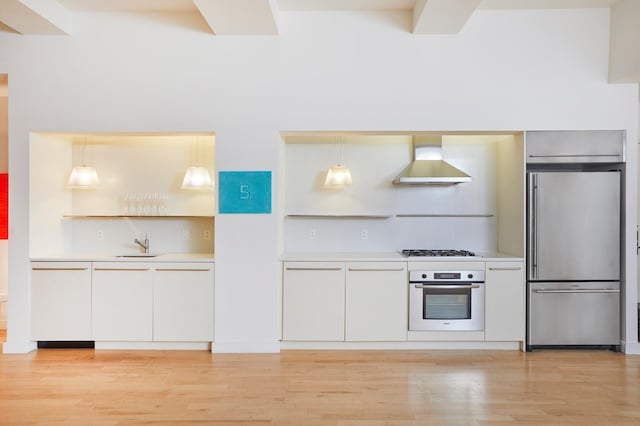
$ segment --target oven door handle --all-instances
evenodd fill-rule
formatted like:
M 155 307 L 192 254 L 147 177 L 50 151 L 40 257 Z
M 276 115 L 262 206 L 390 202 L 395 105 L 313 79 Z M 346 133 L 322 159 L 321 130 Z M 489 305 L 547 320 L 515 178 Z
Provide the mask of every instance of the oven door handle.
M 480 288 L 480 285 L 428 285 L 414 284 L 415 288 L 422 289 L 475 289 Z

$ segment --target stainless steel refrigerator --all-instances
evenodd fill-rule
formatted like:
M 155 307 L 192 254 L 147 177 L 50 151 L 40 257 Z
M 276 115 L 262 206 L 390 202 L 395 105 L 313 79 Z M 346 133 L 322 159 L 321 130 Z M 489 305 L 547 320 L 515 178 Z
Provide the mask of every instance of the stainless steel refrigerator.
M 528 170 L 527 175 L 527 345 L 529 349 L 539 346 L 566 346 L 570 345 L 605 346 L 618 346 L 620 341 L 621 217 L 621 171 L 592 167 L 589 171 L 572 169 Z

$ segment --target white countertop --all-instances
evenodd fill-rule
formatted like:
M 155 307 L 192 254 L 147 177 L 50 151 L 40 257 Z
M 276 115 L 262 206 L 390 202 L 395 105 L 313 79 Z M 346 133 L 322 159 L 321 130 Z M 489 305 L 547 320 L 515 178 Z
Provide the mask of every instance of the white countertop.
M 479 253 L 475 256 L 466 256 L 420 257 L 405 257 L 399 252 L 306 252 L 304 253 L 285 253 L 281 255 L 280 260 L 285 261 L 330 261 L 341 262 L 374 261 L 409 261 L 413 262 L 430 261 L 436 261 L 440 262 L 447 261 L 524 261 L 524 258 L 501 253 Z
M 33 261 L 48 262 L 48 261 L 87 262 L 178 262 L 214 262 L 214 253 L 185 253 L 159 254 L 153 257 L 119 257 L 115 254 L 93 253 L 75 253 L 73 254 L 68 254 L 34 257 L 29 260 Z M 122 255 L 134 255 L 137 253 L 122 253 Z

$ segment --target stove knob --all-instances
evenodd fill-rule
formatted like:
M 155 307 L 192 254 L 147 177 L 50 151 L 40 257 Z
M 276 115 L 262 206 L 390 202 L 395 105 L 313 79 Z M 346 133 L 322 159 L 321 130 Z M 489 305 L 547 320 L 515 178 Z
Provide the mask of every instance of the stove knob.
M 425 274 L 423 273 L 421 277 L 424 279 L 428 278 L 427 277 L 427 274 Z
M 473 274 L 469 274 L 468 273 L 467 278 L 472 279 L 473 278 Z

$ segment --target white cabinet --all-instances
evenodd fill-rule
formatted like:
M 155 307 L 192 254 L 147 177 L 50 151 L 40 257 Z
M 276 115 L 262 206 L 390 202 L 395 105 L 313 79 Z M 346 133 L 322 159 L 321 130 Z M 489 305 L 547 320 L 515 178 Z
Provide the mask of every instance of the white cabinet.
M 283 298 L 283 339 L 290 341 L 344 341 L 345 307 L 345 269 L 343 263 L 323 262 L 285 262 L 284 267 Z
M 153 341 L 185 341 L 204 342 L 213 341 L 214 333 L 214 263 L 164 263 L 155 265 L 153 289 Z
M 96 262 L 93 267 L 92 323 L 93 339 L 97 341 L 152 341 L 152 306 L 153 294 L 151 265 L 147 263 L 121 262 Z
M 74 341 L 91 340 L 91 262 L 32 262 L 31 267 L 31 339 L 46 341 Z
M 214 262 L 31 262 L 31 339 L 42 341 L 64 341 L 191 342 L 211 342 L 214 337 Z
M 285 262 L 284 267 L 283 294 L 283 341 L 405 341 L 407 337 L 407 262 L 354 262 L 346 264 L 341 262 Z
M 360 262 L 347 264 L 346 275 L 346 341 L 400 341 L 407 340 L 407 292 L 408 292 L 406 263 L 396 262 Z
M 525 341 L 525 296 L 524 263 L 520 261 L 502 261 L 500 262 L 486 262 L 485 327 L 485 341 Z

